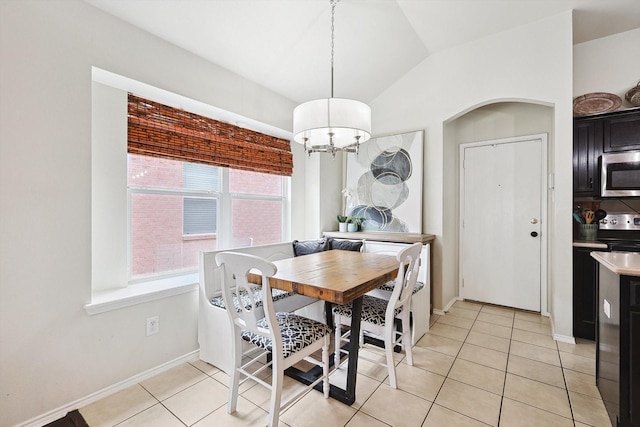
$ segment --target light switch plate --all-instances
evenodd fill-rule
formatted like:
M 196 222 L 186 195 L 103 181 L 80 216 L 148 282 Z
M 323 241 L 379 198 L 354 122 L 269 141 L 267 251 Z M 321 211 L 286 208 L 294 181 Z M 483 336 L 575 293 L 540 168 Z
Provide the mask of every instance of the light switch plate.
M 611 310 L 610 303 L 605 299 L 604 298 L 603 307 L 604 313 L 609 319 L 611 316 Z

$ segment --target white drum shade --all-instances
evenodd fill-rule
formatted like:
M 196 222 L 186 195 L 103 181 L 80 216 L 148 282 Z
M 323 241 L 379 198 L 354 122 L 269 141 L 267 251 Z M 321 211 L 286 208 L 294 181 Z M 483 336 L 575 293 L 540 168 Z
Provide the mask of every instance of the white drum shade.
M 294 141 L 304 144 L 306 139 L 309 146 L 322 146 L 329 145 L 330 140 L 329 133 L 333 133 L 333 143 L 336 148 L 346 147 L 355 143 L 361 143 L 371 138 L 371 110 L 369 106 L 359 101 L 341 98 L 326 98 L 309 101 L 296 107 L 293 113 L 293 125 Z

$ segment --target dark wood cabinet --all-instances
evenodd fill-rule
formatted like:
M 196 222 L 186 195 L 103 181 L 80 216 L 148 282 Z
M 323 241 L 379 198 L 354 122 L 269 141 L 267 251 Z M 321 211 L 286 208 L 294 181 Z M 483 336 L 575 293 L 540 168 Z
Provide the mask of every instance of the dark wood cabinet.
M 573 329 L 574 337 L 595 340 L 596 322 L 597 311 L 596 308 L 596 296 L 598 272 L 597 262 L 590 255 L 591 251 L 603 249 L 583 248 L 574 248 L 573 253 Z
M 620 303 L 620 373 L 621 377 L 620 400 L 620 426 L 640 427 L 640 277 L 622 276 L 620 281 L 622 297 Z
M 634 109 L 594 116 L 574 118 L 573 141 L 573 177 L 574 195 L 580 197 L 600 197 L 599 168 L 599 158 L 603 153 L 610 153 L 634 150 L 640 150 L 640 109 Z
M 603 149 L 603 123 L 601 119 L 589 117 L 589 118 L 574 119 L 573 150 L 573 178 L 574 194 L 580 196 L 599 196 L 600 193 L 598 175 L 598 161 Z
M 621 275 L 616 274 L 600 265 L 599 280 L 599 318 L 596 363 L 596 382 L 613 426 L 622 427 L 640 427 L 640 277 Z
M 636 110 L 608 116 L 603 119 L 603 148 L 604 152 L 616 152 L 634 150 L 640 150 L 640 110 Z

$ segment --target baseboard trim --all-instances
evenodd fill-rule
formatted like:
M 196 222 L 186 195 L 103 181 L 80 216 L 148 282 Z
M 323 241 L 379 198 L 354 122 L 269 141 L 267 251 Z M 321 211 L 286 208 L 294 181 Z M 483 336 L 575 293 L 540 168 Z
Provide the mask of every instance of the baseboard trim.
M 184 363 L 194 361 L 199 358 L 199 350 L 194 351 L 129 378 L 79 399 L 24 422 L 16 425 L 15 427 L 39 427 L 50 423 L 63 417 L 68 413 L 74 410 L 79 409 L 122 390 Z
M 568 336 L 554 333 L 553 336 L 554 340 L 561 342 L 572 344 L 576 344 L 575 338 L 571 336 Z
M 442 310 L 438 309 L 433 309 L 433 313 L 441 316 L 445 315 L 448 310 L 458 301 L 461 300 L 459 297 L 454 297 L 453 299 L 449 301 L 449 302 Z
M 555 325 L 553 317 L 549 312 L 548 318 L 549 316 L 552 330 L 552 336 L 555 341 L 557 341 L 572 344 L 576 344 L 575 338 L 572 336 L 568 336 L 561 334 L 557 334 L 555 331 Z

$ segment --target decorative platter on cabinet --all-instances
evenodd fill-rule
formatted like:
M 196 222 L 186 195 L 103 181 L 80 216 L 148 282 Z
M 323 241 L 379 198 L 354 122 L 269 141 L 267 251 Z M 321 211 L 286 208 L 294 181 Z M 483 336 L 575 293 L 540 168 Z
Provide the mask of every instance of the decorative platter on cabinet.
M 602 113 L 614 111 L 618 109 L 621 106 L 622 102 L 621 98 L 614 94 L 602 92 L 597 92 L 595 93 L 589 93 L 576 97 L 573 102 L 573 108 L 575 116 L 582 116 Z

